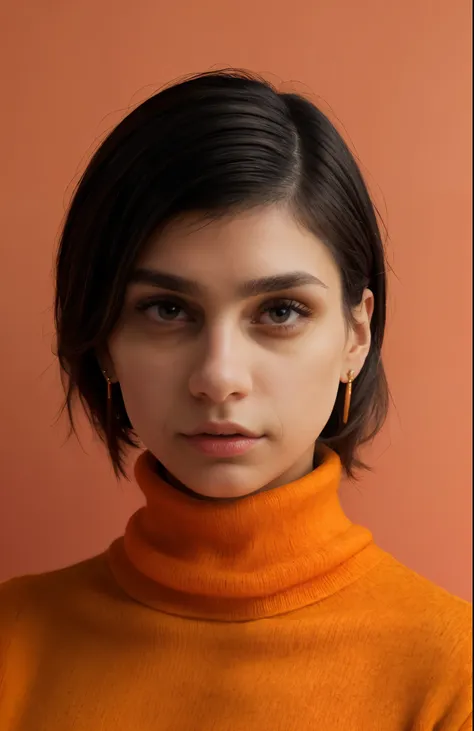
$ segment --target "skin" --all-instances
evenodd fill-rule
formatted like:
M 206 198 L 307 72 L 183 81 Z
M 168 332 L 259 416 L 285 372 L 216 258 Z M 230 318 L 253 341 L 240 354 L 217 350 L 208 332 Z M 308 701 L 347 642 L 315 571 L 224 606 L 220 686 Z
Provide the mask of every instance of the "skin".
M 195 281 L 200 291 L 185 295 L 145 281 L 132 281 L 128 287 L 122 317 L 109 342 L 104 366 L 110 378 L 120 383 L 127 412 L 139 438 L 179 483 L 201 496 L 211 498 L 235 498 L 279 486 L 298 479 L 313 469 L 314 444 L 331 415 L 340 381 L 346 382 L 349 370 L 359 374 L 370 347 L 370 323 L 373 307 L 373 294 L 366 289 L 359 306 L 354 309 L 355 326 L 348 323 L 343 313 L 340 274 L 328 247 L 296 222 L 287 208 L 271 206 L 209 222 L 190 215 L 174 221 L 150 243 L 138 262 L 136 268 L 162 272 Z M 262 436 L 250 451 L 240 456 L 219 458 L 202 455 L 183 436 L 208 421 L 233 421 Z M 297 271 L 312 275 L 319 280 L 269 293 L 241 292 L 245 281 Z

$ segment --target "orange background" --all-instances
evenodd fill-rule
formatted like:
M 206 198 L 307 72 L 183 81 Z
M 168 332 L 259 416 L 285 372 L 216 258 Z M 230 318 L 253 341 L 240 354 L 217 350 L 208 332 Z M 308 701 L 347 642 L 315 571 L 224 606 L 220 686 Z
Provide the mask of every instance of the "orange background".
M 343 501 L 351 517 L 371 527 L 378 543 L 412 568 L 464 598 L 470 598 L 471 402 L 471 78 L 471 0 L 403 0 L 394 3 L 377 0 L 297 0 L 291 3 L 242 0 L 238 5 L 215 0 L 162 3 L 152 0 L 3 1 L 0 15 L 2 84 L 0 305 L 2 330 L 0 421 L 0 578 L 63 566 L 102 551 L 141 501 L 134 483 L 116 483 L 103 451 L 82 425 L 82 447 L 73 439 L 65 444 L 65 422 L 54 425 L 61 395 L 53 349 L 52 311 L 52 265 L 60 224 L 76 178 L 100 138 L 130 107 L 170 80 L 191 72 L 228 65 L 245 67 L 264 74 L 275 82 L 298 82 L 295 89 L 312 95 L 340 126 L 356 152 L 389 230 L 389 260 L 396 273 L 391 280 L 386 362 L 395 405 L 388 426 L 370 452 L 374 473 L 342 488 Z

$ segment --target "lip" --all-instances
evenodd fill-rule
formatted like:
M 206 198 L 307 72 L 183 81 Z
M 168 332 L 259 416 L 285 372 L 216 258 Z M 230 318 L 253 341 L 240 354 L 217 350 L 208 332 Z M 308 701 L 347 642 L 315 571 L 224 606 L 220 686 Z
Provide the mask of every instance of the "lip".
M 201 435 L 244 437 L 252 439 L 257 439 L 263 435 L 257 434 L 237 423 L 225 421 L 227 422 L 207 422 L 200 425 L 197 428 L 190 432 L 185 434 L 185 436 L 190 437 L 203 436 Z
M 251 449 L 260 441 L 261 437 L 251 437 L 240 435 L 225 435 L 221 436 L 209 434 L 196 434 L 198 435 L 184 436 L 189 445 L 196 449 L 203 454 L 217 458 L 233 457 L 245 454 Z
M 231 422 L 208 422 L 201 425 L 196 429 L 189 433 L 183 435 L 188 444 L 203 454 L 217 458 L 233 457 L 245 454 L 258 443 L 262 436 L 238 424 Z

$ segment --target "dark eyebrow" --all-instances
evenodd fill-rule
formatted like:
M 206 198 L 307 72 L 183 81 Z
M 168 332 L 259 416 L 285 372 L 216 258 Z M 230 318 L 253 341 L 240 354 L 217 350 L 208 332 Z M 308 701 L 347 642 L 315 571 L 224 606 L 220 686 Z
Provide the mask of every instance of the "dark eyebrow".
M 270 276 L 251 280 L 244 282 L 239 289 L 239 293 L 243 296 L 255 296 L 260 294 L 276 292 L 283 290 L 309 285 L 316 285 L 327 289 L 327 287 L 321 280 L 307 272 L 298 271 L 283 274 Z
M 198 283 L 187 279 L 177 275 L 173 275 L 147 268 L 138 268 L 133 273 L 129 283 L 138 283 L 149 284 L 156 287 L 193 296 L 197 296 L 202 293 L 202 289 Z
M 296 271 L 287 273 L 249 280 L 241 284 L 238 289 L 238 293 L 243 297 L 257 296 L 261 294 L 270 293 L 307 285 L 315 285 L 327 289 L 327 285 L 315 276 L 303 271 Z M 180 276 L 146 268 L 139 268 L 133 272 L 130 283 L 142 283 L 192 296 L 200 296 L 203 292 L 203 287 L 196 282 Z

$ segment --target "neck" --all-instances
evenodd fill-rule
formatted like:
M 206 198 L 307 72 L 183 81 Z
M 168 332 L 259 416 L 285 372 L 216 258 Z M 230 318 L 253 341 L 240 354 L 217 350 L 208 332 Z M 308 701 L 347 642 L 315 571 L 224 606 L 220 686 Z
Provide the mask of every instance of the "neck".
M 341 464 L 336 454 L 324 447 L 318 468 L 298 480 L 266 492 L 259 492 L 237 500 L 200 500 L 192 493 L 173 487 L 157 472 L 157 460 L 148 452 L 141 454 L 136 465 L 136 479 L 146 498 L 146 505 L 129 520 L 124 538 L 112 544 L 109 556 L 112 568 L 119 583 L 135 599 L 160 610 L 191 617 L 222 619 L 247 619 L 281 613 L 313 602 L 344 585 L 370 558 L 371 534 L 366 529 L 353 525 L 343 513 L 338 497 Z

